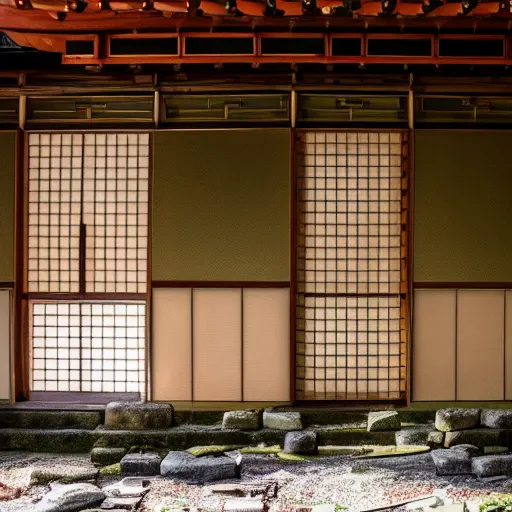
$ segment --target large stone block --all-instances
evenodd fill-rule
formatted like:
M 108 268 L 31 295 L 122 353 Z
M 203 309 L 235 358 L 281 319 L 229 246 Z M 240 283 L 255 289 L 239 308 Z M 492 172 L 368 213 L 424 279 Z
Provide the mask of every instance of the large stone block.
M 222 428 L 227 429 L 252 430 L 256 430 L 260 428 L 260 415 L 258 411 L 248 410 L 242 410 L 238 411 L 233 411 L 225 412 L 223 417 Z
M 443 449 L 439 449 L 431 452 L 434 463 L 436 467 L 436 473 L 439 475 L 449 475 L 472 474 L 472 468 L 471 457 L 466 453 L 467 452 Z
M 368 413 L 368 421 L 367 428 L 368 432 L 381 431 L 395 431 L 400 430 L 401 424 L 399 416 L 397 411 L 373 411 Z
M 303 454 L 305 455 L 317 453 L 317 434 L 313 431 L 296 431 L 286 433 L 283 452 L 291 454 Z
M 472 469 L 473 473 L 480 477 L 489 477 L 501 475 L 512 475 L 512 455 L 488 455 L 490 456 L 475 457 L 472 461 Z
M 303 428 L 300 412 L 280 412 L 264 411 L 263 416 L 263 421 L 264 427 L 270 429 L 290 431 L 301 430 Z
M 480 409 L 449 408 L 449 409 L 439 409 L 436 414 L 435 425 L 437 430 L 445 432 L 460 431 L 458 430 L 470 429 L 478 426 L 480 419 Z
M 149 476 L 158 475 L 160 472 L 161 457 L 155 453 L 135 454 L 128 454 L 124 456 L 120 463 L 122 473 L 132 475 L 138 475 Z
M 161 464 L 161 476 L 181 480 L 190 483 L 203 483 L 227 479 L 231 479 L 236 478 L 239 473 L 236 460 L 226 456 L 215 457 L 215 456 L 196 457 L 185 452 L 180 452 L 170 451 Z
M 107 405 L 105 412 L 105 427 L 110 429 L 131 430 L 152 430 L 167 429 L 172 426 L 173 418 L 173 406 L 166 404 L 147 402 L 112 402 Z
M 481 455 L 481 450 L 477 447 L 473 445 L 467 444 L 459 444 L 461 445 L 456 445 L 451 447 L 450 449 L 453 450 L 460 451 L 465 453 L 470 457 L 476 457 L 480 455 Z
M 109 448 L 95 447 L 91 452 L 91 462 L 97 465 L 102 466 L 108 466 L 114 464 L 119 463 L 125 455 L 127 451 L 125 448 Z
M 396 431 L 395 435 L 396 445 L 398 446 L 423 445 L 436 445 L 432 441 L 430 434 L 435 432 L 433 425 L 420 425 L 422 426 L 409 427 Z M 442 441 L 438 444 L 442 444 Z
M 476 446 L 481 449 L 487 446 L 503 446 L 508 445 L 508 434 L 506 430 L 484 429 L 474 429 L 470 430 L 466 430 L 447 432 L 445 435 L 445 447 L 449 447 L 462 444 L 470 444 Z
M 35 506 L 35 512 L 75 512 L 100 505 L 106 497 L 105 493 L 93 484 L 77 484 L 65 485 L 57 487 L 44 496 L 42 500 Z
M 512 429 L 512 409 L 505 410 L 501 410 L 483 409 L 481 415 L 481 425 L 489 428 L 498 429 Z

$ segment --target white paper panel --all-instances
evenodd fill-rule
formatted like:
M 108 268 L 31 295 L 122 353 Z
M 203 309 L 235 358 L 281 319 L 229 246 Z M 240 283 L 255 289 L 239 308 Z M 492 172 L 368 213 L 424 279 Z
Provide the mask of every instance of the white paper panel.
M 242 334 L 241 315 L 241 289 L 195 289 L 193 293 L 193 360 L 194 382 L 193 398 L 197 401 L 241 401 L 241 338 Z
M 504 303 L 505 296 L 503 290 L 458 290 L 457 323 L 457 400 L 504 400 Z
M 180 400 L 187 401 L 192 400 L 192 372 L 191 311 L 191 289 L 156 289 L 153 292 L 152 305 L 152 399 L 158 401 L 165 401 Z
M 11 373 L 10 366 L 10 333 L 11 329 L 10 320 L 10 290 L 0 290 L 0 400 L 11 400 L 10 392 Z
M 412 379 L 413 383 L 413 400 L 420 401 L 442 401 L 455 400 L 456 317 L 456 290 L 416 290 L 414 298 L 414 322 Z
M 290 401 L 290 354 L 289 289 L 244 289 L 243 308 L 244 336 L 243 343 L 244 365 L 243 371 L 244 381 L 244 401 Z

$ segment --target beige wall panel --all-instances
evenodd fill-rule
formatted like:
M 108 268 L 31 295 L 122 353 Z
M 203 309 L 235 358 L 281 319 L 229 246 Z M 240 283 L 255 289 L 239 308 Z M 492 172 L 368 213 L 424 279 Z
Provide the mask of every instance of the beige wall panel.
M 505 348 L 505 366 L 506 372 L 505 377 L 506 381 L 505 386 L 505 400 L 512 400 L 512 291 L 506 291 L 505 301 L 506 299 L 505 314 L 505 328 L 506 326 L 505 335 L 506 339 Z
M 418 282 L 512 282 L 512 266 L 509 261 L 512 250 L 512 202 L 510 198 L 512 175 L 510 171 L 509 152 L 512 142 L 512 132 L 507 132 L 464 130 L 416 130 L 415 137 L 414 279 Z
M 152 299 L 152 399 L 161 401 L 180 400 L 188 401 L 192 399 L 192 349 L 191 334 L 192 330 L 191 319 L 191 289 L 154 289 Z
M 457 317 L 457 400 L 504 400 L 504 291 L 468 290 L 459 290 L 458 294 Z
M 252 130 L 206 130 L 161 132 L 155 134 L 154 161 L 154 181 L 152 235 L 152 275 L 154 280 L 217 281 L 288 281 L 290 277 L 290 183 L 290 129 L 264 129 Z
M 243 353 L 244 401 L 290 401 L 290 323 L 289 319 L 290 295 L 289 289 L 245 289 L 243 299 L 243 329 L 244 333 L 243 344 Z
M 1 132 L 0 137 L 0 238 L 1 243 L 0 248 L 0 281 L 14 281 L 14 214 L 15 192 L 14 186 L 15 176 L 15 146 L 16 136 L 15 132 Z
M 193 360 L 194 382 L 193 398 L 197 401 L 241 401 L 241 375 L 242 323 L 241 312 L 242 304 L 241 289 L 194 289 L 193 296 Z
M 446 401 L 455 399 L 455 370 L 456 366 L 455 355 L 456 331 L 456 290 L 416 290 L 414 297 L 414 318 L 412 376 L 413 382 L 413 400 L 420 401 Z
M 10 290 L 0 290 L 0 400 L 11 400 L 10 390 L 11 378 L 10 362 L 11 364 L 10 351 L 10 336 L 11 328 L 10 323 L 11 319 L 10 310 Z

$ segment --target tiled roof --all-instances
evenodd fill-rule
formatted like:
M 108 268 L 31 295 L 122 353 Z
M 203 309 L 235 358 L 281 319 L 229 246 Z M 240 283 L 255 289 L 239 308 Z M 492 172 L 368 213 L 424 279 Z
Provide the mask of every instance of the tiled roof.
M 383 16 L 406 19 L 431 18 L 453 18 L 508 17 L 511 13 L 511 0 L 496 1 L 484 0 L 450 1 L 442 0 L 278 0 L 218 0 L 110 0 L 96 0 L 88 2 L 81 0 L 0 0 L 0 5 L 9 6 L 13 8 L 46 11 L 50 13 L 67 13 L 71 12 L 87 14 L 97 13 L 99 16 L 106 11 L 125 13 L 147 12 L 147 16 L 185 14 L 191 10 L 196 14 L 211 16 L 225 16 L 229 15 L 240 16 L 278 18 L 276 17 L 317 16 L 321 18 L 325 16 L 364 18 Z

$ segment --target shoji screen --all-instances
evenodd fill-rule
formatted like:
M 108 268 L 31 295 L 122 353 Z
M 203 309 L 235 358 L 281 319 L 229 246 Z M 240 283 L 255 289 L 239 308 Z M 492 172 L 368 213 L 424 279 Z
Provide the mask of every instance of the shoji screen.
M 145 133 L 33 133 L 29 135 L 28 210 L 28 288 L 31 316 L 32 391 L 97 392 L 141 392 L 145 387 L 145 337 L 148 245 L 149 171 L 149 134 Z
M 405 167 L 403 160 L 407 155 L 407 139 L 400 133 L 309 132 L 300 136 L 297 175 L 298 192 L 297 317 L 296 373 L 297 398 L 337 400 L 395 399 L 402 398 L 405 392 L 406 338 L 405 334 L 403 284 L 406 280 L 404 227 Z

